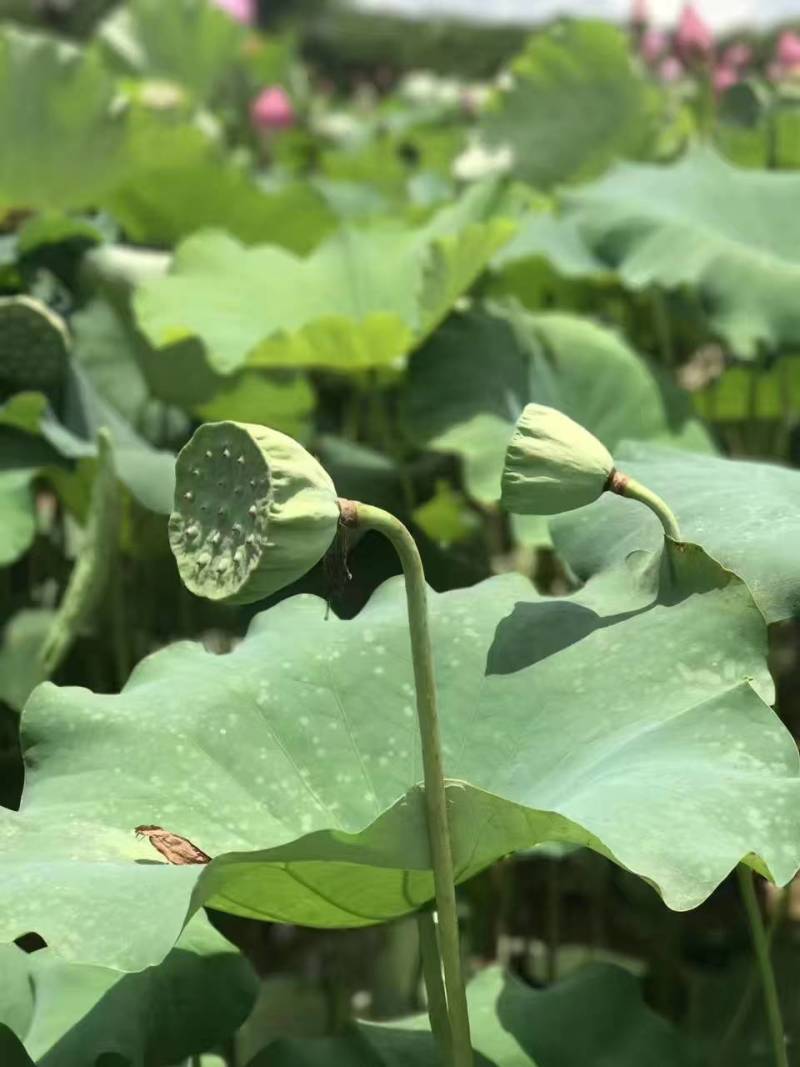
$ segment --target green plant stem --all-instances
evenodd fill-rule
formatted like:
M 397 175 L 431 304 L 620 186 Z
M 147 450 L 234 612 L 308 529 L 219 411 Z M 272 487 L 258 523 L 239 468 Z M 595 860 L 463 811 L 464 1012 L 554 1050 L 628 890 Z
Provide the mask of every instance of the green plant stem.
M 631 477 L 620 472 L 615 472 L 609 489 L 621 496 L 641 502 L 655 513 L 661 523 L 665 534 L 674 540 L 681 541 L 681 534 L 677 519 L 665 502 L 656 494 Z
M 559 965 L 560 927 L 561 923 L 560 876 L 560 861 L 555 859 L 546 860 L 546 980 L 549 986 L 558 981 Z
M 442 970 L 437 931 L 432 912 L 428 908 L 417 913 L 421 958 L 427 996 L 427 1008 L 432 1030 L 443 1053 L 443 1058 L 447 1064 L 453 1063 L 452 1054 L 451 1035 L 446 996 L 442 976 Z
M 473 1062 L 466 997 L 462 973 L 453 862 L 447 815 L 447 806 L 438 719 L 436 689 L 428 619 L 426 586 L 423 567 L 415 541 L 404 525 L 394 516 L 380 508 L 350 501 L 341 501 L 343 524 L 379 532 L 391 542 L 399 557 L 405 578 L 409 625 L 424 773 L 424 790 L 439 928 L 439 939 L 452 1044 L 452 1061 L 455 1067 L 471 1067 Z
M 759 971 L 776 1067 L 789 1067 L 788 1055 L 776 980 L 771 960 L 769 939 L 765 930 L 755 889 L 753 871 L 741 863 L 736 869 L 742 897 L 750 926 L 755 955 Z
M 674 368 L 676 363 L 676 356 L 673 343 L 669 317 L 664 295 L 661 290 L 654 288 L 650 295 L 654 326 L 663 366 L 668 369 Z
M 747 982 L 739 1004 L 728 1025 L 718 1046 L 712 1067 L 725 1067 L 730 1060 L 732 1048 L 748 1016 L 760 984 L 760 969 L 756 962 Z M 789 890 L 784 888 L 772 916 L 766 932 L 768 946 L 771 949 L 777 931 L 786 917 L 789 903 Z

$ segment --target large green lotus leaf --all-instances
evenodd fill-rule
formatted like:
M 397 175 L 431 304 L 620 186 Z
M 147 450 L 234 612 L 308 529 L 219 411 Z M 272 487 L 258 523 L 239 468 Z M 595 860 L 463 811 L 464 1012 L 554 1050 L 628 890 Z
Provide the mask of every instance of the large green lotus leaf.
M 468 493 L 485 504 L 498 501 L 505 452 L 516 421 L 526 403 L 534 401 L 558 408 L 587 427 L 612 449 L 624 438 L 679 438 L 689 447 L 708 448 L 708 442 L 698 423 L 686 419 L 686 411 L 677 413 L 682 425 L 671 427 L 668 401 L 648 365 L 613 331 L 567 312 L 530 314 L 517 308 L 489 305 L 453 315 L 411 359 L 404 394 L 404 412 L 410 435 L 438 451 L 453 452 L 462 458 Z
M 671 288 L 689 285 L 706 305 L 712 324 L 740 356 L 753 356 L 761 344 L 776 348 L 800 341 L 800 308 L 795 297 L 800 280 L 800 220 L 795 208 L 800 192 L 800 175 L 739 169 L 726 162 L 707 147 L 698 147 L 678 162 L 668 166 L 621 164 L 598 182 L 568 195 L 568 222 L 580 232 L 593 254 L 618 273 L 624 284 L 636 290 L 655 285 Z
M 133 425 L 138 426 L 160 410 L 163 416 L 163 404 L 174 405 L 207 421 L 230 420 L 264 423 L 298 438 L 308 436 L 310 416 L 315 406 L 314 393 L 306 376 L 300 372 L 271 373 L 258 368 L 246 369 L 227 376 L 217 374 L 207 364 L 202 347 L 195 341 L 184 342 L 168 350 L 154 350 L 135 329 L 124 313 L 102 298 L 96 298 L 71 319 L 75 338 L 74 354 L 99 394 Z M 172 507 L 165 496 L 168 511 Z
M 46 1067 L 90 1067 L 110 1056 L 123 1067 L 166 1067 L 227 1040 L 249 1014 L 255 999 L 257 979 L 243 957 L 213 929 L 202 915 L 194 916 L 175 947 L 159 966 L 127 976 L 106 968 L 66 963 L 47 948 L 28 955 L 14 945 L 0 945 L 0 1026 L 6 1025 L 20 1038 L 32 1061 Z
M 493 186 L 478 186 L 417 230 L 379 223 L 367 230 L 344 226 L 305 259 L 272 245 L 247 248 L 230 236 L 216 231 L 202 232 L 178 246 L 169 276 L 144 283 L 133 298 L 139 325 L 154 347 L 164 347 L 194 336 L 203 341 L 212 368 L 226 375 L 246 364 L 280 367 L 317 366 L 347 371 L 397 364 L 428 334 L 514 230 L 510 219 L 494 215 L 500 208 Z
M 43 684 L 34 691 L 22 715 L 22 741 L 28 775 L 20 812 L 0 811 L 0 938 L 36 929 L 56 952 L 71 959 L 135 970 L 164 958 L 190 911 L 204 902 L 233 913 L 316 926 L 357 926 L 408 913 L 431 896 L 404 591 L 399 579 L 385 584 L 353 621 L 326 620 L 324 602 L 309 596 L 294 597 L 257 617 L 243 642 L 223 657 L 181 642 L 142 661 L 119 696 Z M 592 846 L 653 883 L 673 909 L 697 906 L 744 856 L 781 883 L 800 865 L 796 826 L 800 782 L 797 747 L 763 699 L 771 699 L 763 620 L 743 583 L 692 546 L 671 550 L 661 569 L 650 554 L 637 555 L 564 600 L 539 597 L 520 575 L 504 575 L 468 589 L 430 596 L 453 842 L 459 881 L 503 855 L 542 841 L 562 840 Z M 207 866 L 170 866 L 132 832 L 141 823 L 165 826 L 216 858 Z
M 140 244 L 170 248 L 197 230 L 211 227 L 223 229 L 246 244 L 268 242 L 304 254 L 311 250 L 334 225 L 334 216 L 321 195 L 310 186 L 296 184 L 267 193 L 239 166 L 210 157 L 206 146 L 202 157 L 188 160 L 180 165 L 165 165 L 151 159 L 148 166 L 134 172 L 105 199 L 105 204 L 124 229 L 130 239 Z
M 11 208 L 49 209 L 56 210 L 90 205 L 118 174 L 126 140 L 127 120 L 124 110 L 112 108 L 114 85 L 98 57 L 61 41 L 4 27 L 0 33 L 0 139 L 6 148 L 0 156 L 0 214 Z
M 33 468 L 23 469 L 0 470 L 0 551 L 0 568 L 13 562 L 25 553 L 35 537 L 35 506 L 31 483 L 36 472 Z
M 683 1041 L 671 1027 L 643 1004 L 637 981 L 630 974 L 612 965 L 595 964 L 546 989 L 533 989 L 494 966 L 479 973 L 467 987 L 473 1048 L 476 1052 L 476 1067 L 639 1067 L 686 1067 L 689 1053 Z M 427 1016 L 417 1016 L 387 1025 L 356 1023 L 343 1037 L 323 1039 L 281 1039 L 266 1047 L 247 1067 L 381 1067 L 439 1067 L 441 1060 L 430 1032 Z
M 125 6 L 110 16 L 99 28 L 99 38 L 111 59 L 123 69 L 141 76 L 167 79 L 180 83 L 203 100 L 211 96 L 234 66 L 241 60 L 245 29 L 210 0 L 183 0 L 165 5 L 161 0 L 130 0 Z
M 28 482 L 37 468 L 97 456 L 96 437 L 101 426 L 110 429 L 114 443 L 117 474 L 133 495 L 146 508 L 166 515 L 171 511 L 174 494 L 174 458 L 171 453 L 155 449 L 145 442 L 115 410 L 100 399 L 90 382 L 75 365 L 69 371 L 69 386 L 64 422 L 57 419 L 45 396 L 34 392 L 18 393 L 0 408 L 0 430 L 6 428 L 12 437 L 4 439 L 0 435 L 0 464 L 3 460 L 6 441 L 10 447 L 9 454 L 20 456 L 16 464 L 8 459 L 9 470 L 4 472 L 21 503 L 19 477 L 27 472 Z
M 614 273 L 590 250 L 572 221 L 544 211 L 537 211 L 531 213 L 521 220 L 516 234 L 494 257 L 491 265 L 494 272 L 501 272 L 511 266 L 527 260 L 544 259 L 550 262 L 560 273 L 569 278 L 595 277 L 599 279 Z
M 647 444 L 625 444 L 615 455 L 619 468 L 631 474 L 664 498 L 678 518 L 683 536 L 699 543 L 717 559 L 743 577 L 768 623 L 786 618 L 800 611 L 800 557 L 797 546 L 800 523 L 800 473 L 774 465 L 726 459 L 707 455 L 691 455 Z M 606 493 L 597 503 L 551 520 L 554 542 L 578 576 L 587 577 L 616 563 L 634 549 L 655 547 L 662 533 L 651 511 Z
M 126 326 L 121 315 L 111 303 L 96 296 L 71 318 L 74 357 L 91 381 L 96 392 L 132 425 L 140 425 L 151 399 L 151 393 L 139 362 L 137 340 L 133 331 Z
M 617 28 L 599 21 L 578 21 L 558 25 L 532 37 L 525 49 L 511 66 L 511 88 L 497 93 L 481 124 L 483 138 L 493 149 L 507 144 L 511 149 L 513 174 L 540 187 L 597 174 L 619 157 L 639 157 L 653 150 L 662 93 L 638 72 L 631 57 L 627 35 Z

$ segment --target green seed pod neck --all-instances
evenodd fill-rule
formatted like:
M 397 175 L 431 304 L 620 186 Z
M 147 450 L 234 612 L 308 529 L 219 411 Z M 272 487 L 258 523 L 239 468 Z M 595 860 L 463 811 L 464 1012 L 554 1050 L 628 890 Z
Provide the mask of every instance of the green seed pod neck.
M 190 591 L 209 599 L 243 604 L 261 599 L 298 579 L 324 555 L 336 535 L 339 517 L 335 488 L 329 476 L 304 448 L 288 436 L 259 425 L 223 422 L 201 426 L 177 458 L 175 505 L 169 524 L 170 543 L 183 581 Z

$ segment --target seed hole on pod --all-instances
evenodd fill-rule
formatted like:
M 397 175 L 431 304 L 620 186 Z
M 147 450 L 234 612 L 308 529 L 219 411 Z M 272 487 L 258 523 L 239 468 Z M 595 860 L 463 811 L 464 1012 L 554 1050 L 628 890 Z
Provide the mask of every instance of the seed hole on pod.
M 229 458 L 231 453 L 230 452 L 230 451 L 226 446 L 223 450 L 223 455 L 225 458 Z
M 211 450 L 206 450 L 205 454 L 207 458 L 211 459 L 213 456 L 213 454 Z
M 237 458 L 237 463 L 241 464 L 245 464 L 245 459 L 244 455 L 239 455 Z

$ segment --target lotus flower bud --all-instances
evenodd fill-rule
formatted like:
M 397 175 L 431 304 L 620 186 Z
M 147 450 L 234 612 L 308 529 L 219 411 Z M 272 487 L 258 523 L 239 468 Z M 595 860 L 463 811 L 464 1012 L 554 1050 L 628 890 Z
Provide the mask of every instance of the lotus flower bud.
M 216 6 L 223 10 L 238 22 L 249 25 L 253 24 L 256 20 L 256 0 L 213 0 Z
M 751 46 L 745 42 L 738 41 L 733 43 L 726 48 L 722 57 L 722 63 L 726 66 L 738 70 L 742 70 L 749 66 L 753 59 L 753 50 Z
M 720 63 L 713 71 L 712 80 L 715 91 L 719 94 L 724 93 L 735 85 L 739 83 L 740 79 L 739 73 L 736 69 Z
M 250 111 L 252 124 L 258 130 L 265 133 L 289 128 L 295 124 L 295 112 L 292 103 L 284 89 L 279 86 L 273 86 L 263 90 L 252 100 Z
M 784 71 L 792 72 L 800 67 L 800 36 L 789 29 L 781 34 L 776 47 L 776 61 Z
M 644 27 L 649 23 L 650 19 L 649 0 L 632 0 L 630 7 L 630 22 L 635 27 Z
M 560 411 L 539 404 L 529 404 L 523 410 L 507 450 L 502 479 L 502 504 L 509 511 L 516 514 L 549 515 L 568 511 L 590 504 L 606 490 L 613 468 L 613 459 L 603 444 L 588 431 Z
M 665 54 L 669 43 L 667 36 L 662 31 L 655 29 L 648 29 L 642 36 L 640 43 L 640 53 L 645 62 L 649 64 L 653 64 Z
M 680 60 L 673 56 L 666 56 L 659 66 L 658 73 L 662 81 L 670 84 L 678 81 L 685 75 L 685 69 Z
M 675 37 L 676 48 L 679 56 L 685 63 L 697 59 L 705 59 L 711 54 L 714 44 L 713 32 L 703 19 L 693 4 L 689 3 L 682 10 Z
M 265 597 L 297 580 L 320 560 L 336 536 L 340 516 L 335 487 L 327 473 L 303 447 L 287 435 L 261 426 L 230 421 L 202 425 L 177 457 L 175 503 L 169 522 L 170 543 L 184 585 L 198 596 L 235 603 L 249 603 Z

